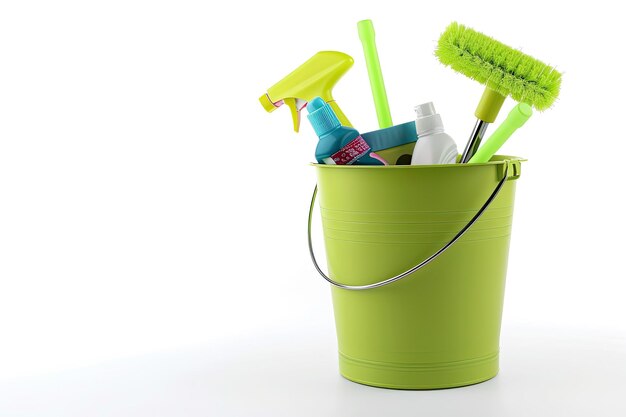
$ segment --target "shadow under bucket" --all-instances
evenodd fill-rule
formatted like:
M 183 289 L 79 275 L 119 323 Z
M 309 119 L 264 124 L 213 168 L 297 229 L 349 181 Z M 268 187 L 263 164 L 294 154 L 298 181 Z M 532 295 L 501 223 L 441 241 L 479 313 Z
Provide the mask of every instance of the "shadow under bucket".
M 329 276 L 325 276 L 315 261 L 310 236 L 311 214 L 309 218 L 309 245 L 316 268 L 333 285 L 332 293 L 338 343 L 340 372 L 346 379 L 373 386 L 403 389 L 432 389 L 469 385 L 490 379 L 498 373 L 499 340 L 516 181 L 520 174 L 521 157 L 495 156 L 490 163 L 418 166 L 343 166 L 314 164 L 317 172 L 320 204 Z

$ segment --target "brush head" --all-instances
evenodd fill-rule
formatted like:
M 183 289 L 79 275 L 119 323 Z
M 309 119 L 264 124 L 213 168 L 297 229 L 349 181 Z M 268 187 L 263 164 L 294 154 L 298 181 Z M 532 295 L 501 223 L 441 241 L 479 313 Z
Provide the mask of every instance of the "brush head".
M 441 63 L 481 83 L 504 96 L 509 96 L 517 101 L 527 103 L 539 110 L 543 110 L 550 107 L 558 96 L 561 82 L 561 74 L 553 68 L 536 59 L 506 45 L 490 37 L 454 22 L 445 31 L 441 36 L 435 53 Z

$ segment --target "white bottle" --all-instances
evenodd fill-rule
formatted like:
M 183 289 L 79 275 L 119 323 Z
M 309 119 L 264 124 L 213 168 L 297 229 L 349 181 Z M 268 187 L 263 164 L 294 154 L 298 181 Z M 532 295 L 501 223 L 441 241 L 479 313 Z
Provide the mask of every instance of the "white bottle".
M 443 124 L 440 115 L 436 113 L 434 106 L 432 102 L 428 102 L 414 107 L 417 115 L 416 122 L 416 129 L 418 137 L 411 160 L 411 165 L 450 164 L 456 163 L 458 152 L 456 144 L 452 138 L 444 132 Z

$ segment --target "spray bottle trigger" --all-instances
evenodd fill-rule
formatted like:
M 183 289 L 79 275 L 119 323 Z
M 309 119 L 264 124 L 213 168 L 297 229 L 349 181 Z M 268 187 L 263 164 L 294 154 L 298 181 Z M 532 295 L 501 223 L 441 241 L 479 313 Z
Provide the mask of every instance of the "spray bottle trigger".
M 300 116 L 300 112 L 308 103 L 307 101 L 296 98 L 285 98 L 283 100 L 284 104 L 288 106 L 290 110 L 292 117 L 295 132 L 299 132 L 300 121 L 301 117 Z
M 300 118 L 299 112 L 296 105 L 296 100 L 293 98 L 286 98 L 284 99 L 283 100 L 284 104 L 288 106 L 290 110 L 291 113 L 294 126 L 294 131 L 299 132 Z

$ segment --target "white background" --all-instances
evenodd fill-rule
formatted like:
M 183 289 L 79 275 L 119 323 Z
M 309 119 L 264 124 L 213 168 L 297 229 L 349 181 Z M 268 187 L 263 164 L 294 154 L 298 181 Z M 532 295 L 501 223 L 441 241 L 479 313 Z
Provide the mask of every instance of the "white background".
M 340 415 L 394 412 L 507 416 L 626 410 L 617 393 L 626 390 L 626 312 L 623 258 L 624 213 L 624 124 L 623 41 L 626 31 L 612 1 L 561 5 L 548 1 L 396 2 L 299 2 L 115 1 L 7 1 L 0 4 L 0 415 L 7 415 Z M 471 388 L 420 393 L 379 390 L 346 382 L 338 374 L 330 292 L 311 266 L 306 246 L 306 214 L 315 176 L 310 165 L 317 139 L 305 119 L 300 134 L 293 133 L 288 108 L 266 113 L 257 100 L 268 88 L 319 50 L 340 50 L 354 57 L 355 65 L 338 84 L 333 95 L 360 132 L 378 128 L 355 22 L 372 18 L 394 123 L 412 120 L 414 105 L 433 100 L 449 132 L 462 148 L 474 122 L 473 112 L 483 87 L 439 64 L 432 53 L 439 35 L 454 19 L 557 67 L 564 74 L 560 98 L 551 110 L 536 114 L 499 153 L 528 157 L 518 184 L 502 331 L 502 371 L 495 380 Z M 509 98 L 499 120 L 514 105 Z

